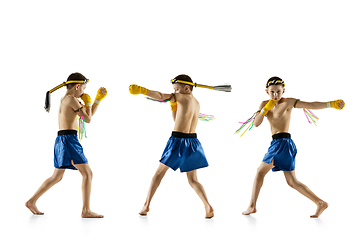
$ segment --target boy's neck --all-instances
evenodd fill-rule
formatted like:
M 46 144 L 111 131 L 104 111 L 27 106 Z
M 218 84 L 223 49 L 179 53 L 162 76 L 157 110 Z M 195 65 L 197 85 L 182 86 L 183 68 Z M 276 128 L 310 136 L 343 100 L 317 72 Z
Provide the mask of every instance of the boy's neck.
M 72 89 L 67 89 L 65 96 L 66 95 L 74 96 L 75 91 L 74 91 L 73 87 Z
M 275 105 L 277 105 L 282 101 L 283 97 L 282 97 L 278 100 L 277 100 Z

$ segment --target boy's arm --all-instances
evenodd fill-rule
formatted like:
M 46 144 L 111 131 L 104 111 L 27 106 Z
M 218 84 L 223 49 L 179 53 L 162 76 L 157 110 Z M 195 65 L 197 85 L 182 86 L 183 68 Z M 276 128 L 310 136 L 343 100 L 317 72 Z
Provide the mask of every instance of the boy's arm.
M 77 113 L 80 117 L 83 116 L 86 123 L 90 123 L 92 114 L 90 106 L 89 108 L 85 108 L 75 97 L 72 97 L 69 102 L 69 105 L 75 113 L 76 111 Z
M 80 114 L 81 113 L 77 114 L 81 117 L 82 116 L 84 116 L 84 120 L 86 123 L 90 123 L 92 115 L 92 108 L 84 108 L 86 109 L 82 109 L 82 113 Z
M 316 109 L 333 108 L 340 110 L 341 110 L 345 107 L 345 103 L 343 100 L 339 100 L 327 102 L 307 102 L 294 99 L 292 99 L 294 102 L 294 108 L 299 108 Z
M 172 116 L 175 123 L 176 120 L 176 112 L 178 111 L 172 111 Z
M 263 121 L 265 115 L 261 114 L 261 110 L 266 106 L 269 101 L 263 101 L 260 106 L 255 118 L 254 125 L 256 127 L 260 126 Z
M 178 94 L 165 94 L 157 91 L 153 91 L 137 85 L 134 84 L 129 86 L 129 92 L 134 95 L 141 94 L 148 96 L 153 99 L 162 101 L 170 99 L 170 104 L 172 112 L 172 116 L 174 121 L 176 120 L 177 106 L 177 102 L 176 97 L 180 95 Z
M 130 85 L 129 90 L 130 93 L 134 95 L 142 94 L 148 96 L 153 99 L 162 101 L 165 100 L 169 99 L 172 95 L 170 94 L 165 94 L 157 91 L 153 91 L 137 85 L 133 84 L 134 85 Z
M 176 121 L 177 109 L 177 103 L 175 94 L 173 94 L 171 99 L 170 100 L 170 105 L 172 113 L 172 115 L 174 122 Z
M 98 108 L 99 104 L 93 103 L 92 108 L 92 117 L 94 115 Z
M 156 100 L 166 100 L 170 98 L 171 97 L 173 96 L 170 94 L 165 94 L 160 92 L 149 90 L 147 96 L 148 96 Z
M 107 89 L 103 87 L 102 87 L 100 88 L 99 88 L 96 96 L 95 99 L 94 103 L 92 105 L 92 116 L 94 115 L 98 108 L 101 101 L 107 94 Z

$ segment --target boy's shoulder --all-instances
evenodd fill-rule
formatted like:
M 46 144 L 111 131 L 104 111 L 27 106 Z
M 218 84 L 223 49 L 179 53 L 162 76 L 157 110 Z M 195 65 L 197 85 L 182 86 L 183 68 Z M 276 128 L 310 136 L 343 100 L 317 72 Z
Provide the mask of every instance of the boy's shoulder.
M 290 104 L 294 104 L 297 99 L 295 98 L 283 98 L 285 103 Z
M 296 100 L 296 98 L 282 98 L 286 101 L 292 101 Z
M 76 98 L 73 96 L 69 95 L 65 95 L 61 100 L 61 106 L 66 107 L 71 107 L 73 109 L 77 109 L 81 107 L 81 105 L 77 98 Z
M 190 99 L 192 98 L 197 99 L 191 94 L 192 95 L 180 93 L 174 93 L 174 97 L 175 96 L 177 100 L 182 99 Z
M 183 97 L 187 96 L 187 94 L 181 93 L 172 93 L 177 97 Z
M 72 102 L 76 102 L 77 100 L 75 97 L 67 94 L 66 96 L 65 94 L 65 96 L 61 98 L 61 103 L 64 104 L 68 104 Z

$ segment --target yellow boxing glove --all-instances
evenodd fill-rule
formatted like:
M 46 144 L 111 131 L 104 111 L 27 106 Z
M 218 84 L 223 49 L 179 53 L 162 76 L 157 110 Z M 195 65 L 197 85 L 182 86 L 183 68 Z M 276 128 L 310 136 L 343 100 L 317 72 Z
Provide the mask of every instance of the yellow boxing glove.
M 334 109 L 342 110 L 345 106 L 345 102 L 342 108 L 338 107 L 340 106 L 338 105 L 344 101 L 340 99 L 341 100 L 331 101 L 326 103 L 326 107 L 328 108 L 332 107 L 330 108 L 336 108 Z
M 134 95 L 141 94 L 147 95 L 149 90 L 143 87 L 139 86 L 135 84 L 133 84 L 129 86 L 129 92 Z
M 170 102 L 171 111 L 176 111 L 177 109 L 177 102 Z
M 91 98 L 88 94 L 84 93 L 81 97 L 81 98 L 83 101 L 85 105 L 83 106 L 86 108 L 91 108 L 92 106 L 91 102 Z
M 100 104 L 101 100 L 107 95 L 107 89 L 105 88 L 99 88 L 97 92 L 97 93 L 94 103 L 99 104 Z
M 276 102 L 277 101 L 272 99 L 268 101 L 268 102 L 260 112 L 263 116 L 266 116 L 268 112 L 269 111 L 275 106 Z

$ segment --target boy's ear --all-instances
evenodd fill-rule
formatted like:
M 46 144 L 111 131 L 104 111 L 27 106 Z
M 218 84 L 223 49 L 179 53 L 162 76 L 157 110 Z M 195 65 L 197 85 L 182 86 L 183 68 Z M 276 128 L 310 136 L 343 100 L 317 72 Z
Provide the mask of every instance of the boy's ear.
M 266 87 L 265 92 L 269 95 L 268 89 Z
M 188 92 L 190 91 L 190 86 L 189 85 L 185 85 L 185 91 Z
M 77 84 L 74 86 L 75 90 L 78 90 L 79 89 L 81 85 L 79 84 Z

